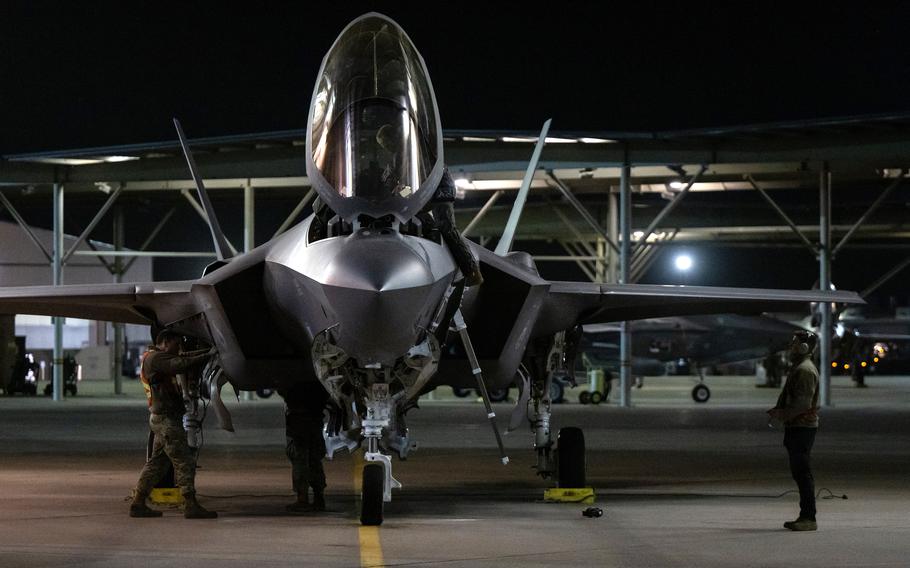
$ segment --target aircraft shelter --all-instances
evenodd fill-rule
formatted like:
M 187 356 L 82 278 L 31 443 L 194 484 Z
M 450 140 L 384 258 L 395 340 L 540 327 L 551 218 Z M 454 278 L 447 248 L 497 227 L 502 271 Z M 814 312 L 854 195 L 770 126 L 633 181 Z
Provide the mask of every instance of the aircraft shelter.
M 550 131 L 531 189 L 530 199 L 517 228 L 517 248 L 532 251 L 539 266 L 550 278 L 629 283 L 642 281 L 668 247 L 683 245 L 741 250 L 773 250 L 789 259 L 779 271 L 803 270 L 806 287 L 857 289 L 864 298 L 892 282 L 910 263 L 910 232 L 907 221 L 910 115 L 885 115 L 695 130 L 655 132 L 568 132 Z M 194 279 L 215 256 L 184 159 L 176 139 L 172 141 L 2 156 L 0 165 L 0 220 L 15 221 L 52 269 L 53 281 L 32 284 L 66 283 L 66 266 L 77 259 L 97 261 L 118 282 L 137 258 L 153 258 L 155 279 Z M 234 250 L 249 251 L 307 216 L 314 196 L 304 172 L 304 130 L 285 131 L 189 140 L 201 172 Z M 445 159 L 459 188 L 458 223 L 464 235 L 492 249 L 502 231 L 538 134 L 533 132 L 455 131 L 445 131 Z M 831 312 L 821 309 L 822 404 L 830 405 Z M 630 405 L 631 368 L 624 366 L 620 382 L 620 405 Z M 852 277 L 848 286 L 832 276 L 832 263 L 841 258 Z M 41 242 L 32 227 L 53 230 L 53 246 Z M 863 263 L 873 253 L 891 261 Z M 755 266 L 773 280 L 776 273 L 767 266 Z M 711 284 L 749 285 L 741 279 Z M 61 385 L 55 380 L 55 399 L 61 399 Z

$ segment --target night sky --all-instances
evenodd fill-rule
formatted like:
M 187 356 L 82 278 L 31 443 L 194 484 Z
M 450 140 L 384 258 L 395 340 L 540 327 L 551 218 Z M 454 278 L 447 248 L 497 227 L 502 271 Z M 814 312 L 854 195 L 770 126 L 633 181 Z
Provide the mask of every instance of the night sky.
M 910 49 L 904 32 L 910 10 L 894 2 L 856 3 L 846 8 L 819 2 L 793 9 L 791 3 L 681 3 L 676 8 L 662 3 L 553 3 L 543 10 L 525 3 L 351 2 L 273 2 L 232 8 L 221 2 L 26 2 L 0 3 L 0 154 L 173 139 L 170 117 L 179 115 L 190 137 L 303 128 L 315 74 L 331 42 L 351 19 L 373 9 L 397 19 L 425 57 L 436 88 L 445 129 L 538 129 L 544 118 L 553 117 L 555 130 L 649 130 L 697 127 L 910 110 Z
M 637 131 L 703 127 L 910 111 L 910 42 L 905 35 L 910 9 L 897 2 L 856 3 L 846 6 L 810 2 L 795 9 L 790 2 L 724 3 L 554 3 L 542 10 L 527 3 L 351 2 L 273 2 L 235 7 L 223 2 L 28 2 L 0 2 L 0 154 L 174 140 L 171 116 L 179 116 L 190 138 L 304 128 L 314 80 L 322 58 L 346 23 L 372 9 L 398 20 L 426 60 L 435 88 L 445 129 L 538 130 L 544 118 L 552 117 L 554 131 Z M 668 283 L 810 287 L 817 276 L 817 263 L 804 250 L 753 251 L 713 249 L 696 253 L 696 268 L 685 282 L 670 266 L 670 250 L 644 280 Z M 838 259 L 834 273 L 842 288 L 860 289 L 895 261 L 893 252 Z M 174 262 L 156 269 L 157 278 L 193 277 L 199 268 Z M 572 269 L 551 263 L 540 268 L 553 278 Z M 881 293 L 885 299 L 904 289 L 897 280 Z M 866 274 L 843 268 L 867 259 Z M 191 216 L 185 226 L 205 235 Z M 239 230 L 228 215 L 226 230 Z M 685 203 L 674 215 L 686 215 Z

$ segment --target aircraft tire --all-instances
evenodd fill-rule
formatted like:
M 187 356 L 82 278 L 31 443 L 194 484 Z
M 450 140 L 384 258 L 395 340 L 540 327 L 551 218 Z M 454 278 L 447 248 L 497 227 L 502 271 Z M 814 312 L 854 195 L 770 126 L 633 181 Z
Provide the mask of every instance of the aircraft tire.
M 593 391 L 590 395 L 590 401 L 592 405 L 599 405 L 604 399 L 602 393 L 598 391 Z
M 562 382 L 554 378 L 551 382 L 549 390 L 549 396 L 552 403 L 560 403 L 564 402 L 564 396 L 565 388 Z
M 363 469 L 362 481 L 361 508 L 361 524 L 367 526 L 378 526 L 382 524 L 383 520 L 384 466 L 380 463 L 367 463 Z
M 488 394 L 490 401 L 495 403 L 502 402 L 506 401 L 508 399 L 509 389 L 492 389 L 488 390 Z
M 66 386 L 64 390 L 66 394 L 67 393 L 72 396 L 76 396 L 77 392 L 77 387 L 74 385 L 71 386 Z M 32 394 L 35 395 L 34 391 Z
M 588 391 L 582 391 L 579 395 L 579 400 L 580 404 L 585 405 L 590 403 L 591 401 L 591 393 Z
M 471 389 L 465 388 L 456 387 L 452 387 L 452 391 L 454 396 L 458 398 L 464 398 L 468 397 L 471 393 Z
M 692 397 L 695 402 L 700 403 L 705 403 L 709 400 L 711 395 L 710 390 L 707 385 L 702 384 L 698 384 L 693 388 L 692 393 Z
M 558 454 L 558 487 L 563 488 L 582 488 L 586 486 L 586 467 L 585 444 L 582 429 L 575 427 L 567 427 L 560 429 L 557 440 Z

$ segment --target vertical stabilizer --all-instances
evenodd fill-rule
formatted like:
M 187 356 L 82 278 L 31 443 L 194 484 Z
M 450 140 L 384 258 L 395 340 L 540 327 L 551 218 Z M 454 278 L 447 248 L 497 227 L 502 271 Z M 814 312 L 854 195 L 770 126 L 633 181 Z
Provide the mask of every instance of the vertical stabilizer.
M 544 124 L 539 137 L 511 212 L 503 234 L 495 249 L 496 254 L 503 256 L 510 251 L 514 238 L 516 229 L 521 216 L 540 157 L 551 123 L 551 119 L 548 119 Z
M 197 188 L 198 196 L 207 218 L 218 260 L 226 260 L 231 258 L 232 254 L 228 243 L 221 229 L 216 215 L 201 178 L 198 173 L 195 162 L 178 119 L 174 118 L 173 120 L 178 134 L 179 140 L 185 156 L 191 174 Z

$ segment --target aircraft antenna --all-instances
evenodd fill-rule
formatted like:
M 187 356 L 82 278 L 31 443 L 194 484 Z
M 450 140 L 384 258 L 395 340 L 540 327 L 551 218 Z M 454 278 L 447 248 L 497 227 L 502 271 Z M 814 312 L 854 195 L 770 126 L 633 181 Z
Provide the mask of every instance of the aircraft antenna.
M 503 234 L 496 247 L 494 252 L 498 255 L 503 256 L 510 251 L 515 234 L 516 229 L 521 216 L 540 157 L 552 119 L 547 119 L 543 126 L 520 188 L 517 195 Z
M 201 178 L 198 173 L 196 165 L 191 151 L 188 145 L 180 123 L 178 119 L 174 117 L 173 121 L 177 131 L 179 140 L 191 174 L 195 183 L 200 201 L 207 218 L 218 260 L 226 260 L 231 258 L 232 254 L 228 243 L 221 229 L 216 215 Z

